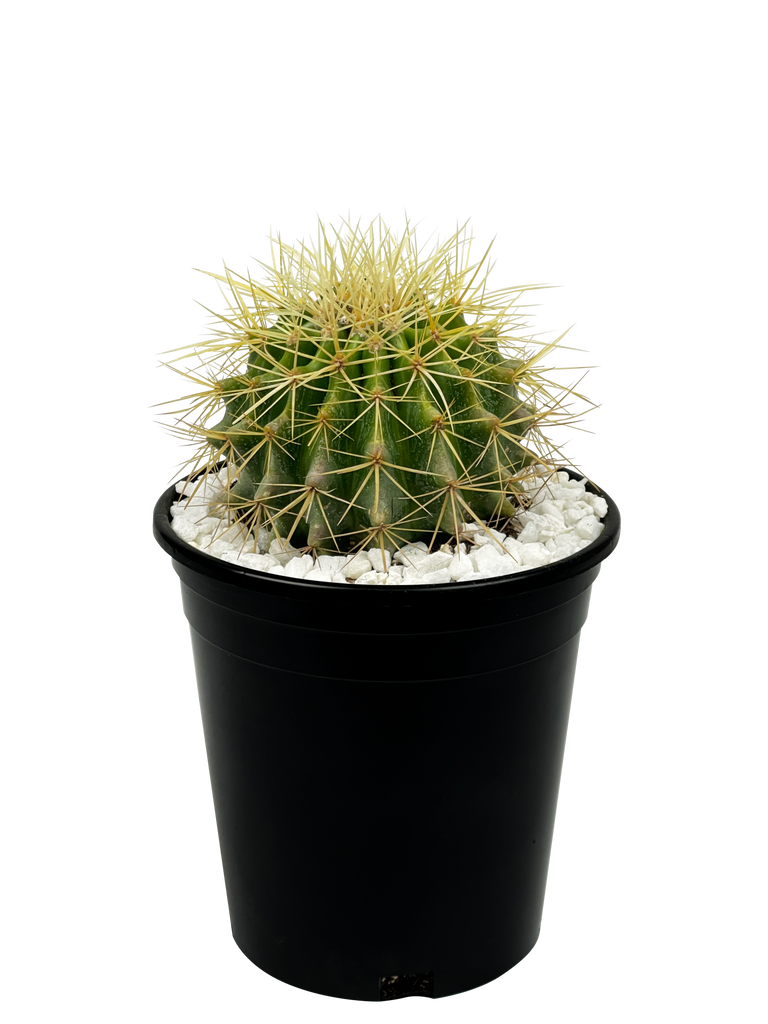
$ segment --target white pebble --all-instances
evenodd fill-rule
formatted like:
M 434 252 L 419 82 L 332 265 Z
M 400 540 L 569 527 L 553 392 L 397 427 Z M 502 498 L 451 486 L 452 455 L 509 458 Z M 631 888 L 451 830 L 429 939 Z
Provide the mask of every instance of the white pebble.
M 493 545 L 499 551 L 499 545 L 504 543 L 505 535 L 499 531 L 489 527 L 487 530 L 478 530 L 473 539 L 478 546 L 489 544 Z
M 504 539 L 504 547 L 514 561 L 519 564 L 521 559 L 521 549 L 522 545 L 519 539 L 509 536 Z
M 477 548 L 473 554 L 473 560 L 477 571 L 483 573 L 490 575 L 497 575 L 507 570 L 507 563 L 511 561 L 510 555 L 503 549 L 498 548 L 494 543 Z
M 356 580 L 363 575 L 370 572 L 373 568 L 367 553 L 360 551 L 352 559 L 345 562 L 341 570 L 346 578 Z
M 591 505 L 594 510 L 596 516 L 603 518 L 607 513 L 607 503 L 604 497 L 590 493 L 585 496 L 585 500 Z
M 397 551 L 394 557 L 395 561 L 404 565 L 416 567 L 425 562 L 428 557 L 428 550 L 426 544 L 419 542 L 416 544 L 407 544 Z
M 517 540 L 522 545 L 526 545 L 538 542 L 538 531 L 533 521 L 528 521 L 525 525 L 523 529 L 518 535 Z
M 268 555 L 250 552 L 239 552 L 234 550 L 225 553 L 221 556 L 224 560 L 261 571 L 267 571 L 272 567 L 279 564 L 272 556 Z
M 293 558 L 285 564 L 285 571 L 287 576 L 295 578 L 303 578 L 313 569 L 314 565 L 312 558 L 308 553 L 301 556 Z
M 197 538 L 199 530 L 197 522 L 197 515 L 193 513 L 190 515 L 179 514 L 174 517 L 173 522 L 173 528 L 175 533 L 184 541 L 188 543 L 193 541 Z
M 455 554 L 447 568 L 452 579 L 456 580 L 465 576 L 469 573 L 475 571 L 473 563 L 469 556 L 465 552 L 463 555 Z
M 388 551 L 384 552 L 385 557 L 383 560 L 381 550 L 377 548 L 370 548 L 366 553 L 373 568 L 379 572 L 386 572 L 392 560 L 391 555 Z
M 538 542 L 525 544 L 522 549 L 521 564 L 527 567 L 538 567 L 547 564 L 551 561 L 551 553 L 548 551 L 543 543 Z
M 602 523 L 594 516 L 587 516 L 579 521 L 574 528 L 578 536 L 591 542 L 597 538 L 604 528 Z
M 356 578 L 355 582 L 359 585 L 370 585 L 381 584 L 385 582 L 387 577 L 387 573 L 377 571 L 372 569 Z
M 450 583 L 452 580 L 449 572 L 447 568 L 443 568 L 438 570 L 425 573 L 420 577 L 420 582 L 427 584 L 439 584 Z
M 222 529 L 222 522 L 220 517 L 207 515 L 198 521 L 198 536 L 202 538 Z
M 280 564 L 284 565 L 293 558 L 299 554 L 291 545 L 275 537 L 270 544 L 268 553 L 277 559 Z
M 541 514 L 550 516 L 556 520 L 563 521 L 563 513 L 560 508 L 558 508 L 554 501 L 549 500 L 545 500 L 537 507 L 536 511 Z
M 584 507 L 575 507 L 566 509 L 563 517 L 566 525 L 571 526 L 587 516 L 593 514 L 589 506 Z
M 319 566 L 322 571 L 327 572 L 333 575 L 341 572 L 343 566 L 348 560 L 347 556 L 340 555 L 335 556 L 320 554 L 317 560 Z
M 556 515 L 548 512 L 544 515 L 545 523 L 538 526 L 539 540 L 554 538 L 564 530 L 564 521 L 562 513 Z
M 451 563 L 453 558 L 452 554 L 441 549 L 428 555 L 424 561 L 418 564 L 419 569 L 423 572 L 433 572 L 441 570 L 448 567 Z
M 560 559 L 574 553 L 578 550 L 581 539 L 574 532 L 567 534 L 562 534 L 555 538 L 550 538 L 545 542 L 545 546 L 551 555 L 551 562 Z
M 231 552 L 236 550 L 235 545 L 226 540 L 215 540 L 208 545 L 208 538 L 205 538 L 205 543 L 201 544 L 201 548 L 209 555 L 220 557 L 226 552 Z

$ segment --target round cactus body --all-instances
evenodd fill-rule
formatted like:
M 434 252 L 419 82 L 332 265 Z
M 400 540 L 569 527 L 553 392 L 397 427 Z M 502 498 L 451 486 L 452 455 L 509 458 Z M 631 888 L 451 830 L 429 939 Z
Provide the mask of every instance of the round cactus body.
M 266 285 L 228 271 L 216 276 L 228 289 L 229 311 L 217 315 L 216 338 L 196 349 L 206 373 L 195 378 L 204 386 L 179 421 L 179 429 L 200 443 L 189 475 L 226 459 L 230 469 L 221 509 L 255 535 L 262 526 L 283 540 L 314 553 L 339 553 L 373 545 L 390 551 L 420 539 L 430 546 L 460 535 L 465 521 L 502 526 L 517 513 L 525 474 L 550 472 L 563 461 L 541 432 L 542 423 L 572 420 L 562 401 L 571 388 L 556 397 L 538 367 L 541 358 L 561 340 L 540 346 L 518 336 L 522 322 L 514 302 L 534 284 L 488 294 L 484 262 L 469 263 L 468 240 L 460 231 L 422 259 L 410 228 L 397 240 L 379 222 L 364 231 L 351 227 L 331 239 L 321 224 L 317 247 L 290 247 L 281 242 Z

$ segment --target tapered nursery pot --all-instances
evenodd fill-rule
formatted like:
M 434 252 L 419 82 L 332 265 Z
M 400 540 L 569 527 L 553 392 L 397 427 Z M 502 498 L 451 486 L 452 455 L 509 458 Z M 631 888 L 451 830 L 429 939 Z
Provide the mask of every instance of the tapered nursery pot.
M 233 936 L 244 954 L 267 973 L 290 984 L 322 994 L 366 1001 L 417 993 L 440 998 L 492 981 L 530 952 L 539 933 L 578 644 L 599 565 L 619 541 L 619 513 L 610 497 L 602 535 L 585 550 L 547 566 L 496 579 L 429 586 L 353 586 L 277 577 L 213 558 L 180 540 L 171 529 L 169 508 L 178 495 L 172 486 L 156 504 L 153 531 L 181 579 L 184 610 L 189 620 Z

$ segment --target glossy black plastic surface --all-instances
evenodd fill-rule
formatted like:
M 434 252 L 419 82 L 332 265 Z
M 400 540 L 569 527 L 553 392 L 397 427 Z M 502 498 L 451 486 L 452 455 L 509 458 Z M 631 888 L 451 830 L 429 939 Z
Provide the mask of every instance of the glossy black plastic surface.
M 619 540 L 619 516 L 612 500 L 601 538 L 583 552 L 550 566 L 492 580 L 440 586 L 364 587 L 290 580 L 244 569 L 203 554 L 176 538 L 168 521 L 172 487 L 155 508 L 155 536 L 174 559 L 189 620 L 233 933 L 240 948 L 260 968 L 288 983 L 327 995 L 370 1000 L 413 994 L 445 996 L 485 983 L 508 970 L 531 950 L 539 932 L 579 637 L 599 565 Z

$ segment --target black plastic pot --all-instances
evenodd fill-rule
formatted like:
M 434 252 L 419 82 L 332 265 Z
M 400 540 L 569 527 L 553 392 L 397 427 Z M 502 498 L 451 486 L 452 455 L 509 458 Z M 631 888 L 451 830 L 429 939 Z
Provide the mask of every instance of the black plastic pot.
M 172 486 L 156 503 L 154 537 L 173 558 L 190 627 L 233 935 L 244 954 L 268 974 L 303 989 L 334 996 L 373 1001 L 417 993 L 436 997 L 454 994 L 490 981 L 507 971 L 532 949 L 539 932 L 580 630 L 586 618 L 591 585 L 619 538 L 619 512 L 610 497 L 604 532 L 592 545 L 565 560 L 508 577 L 432 586 L 366 587 L 297 580 L 265 574 L 213 558 L 181 541 L 171 529 L 169 509 L 177 494 Z

